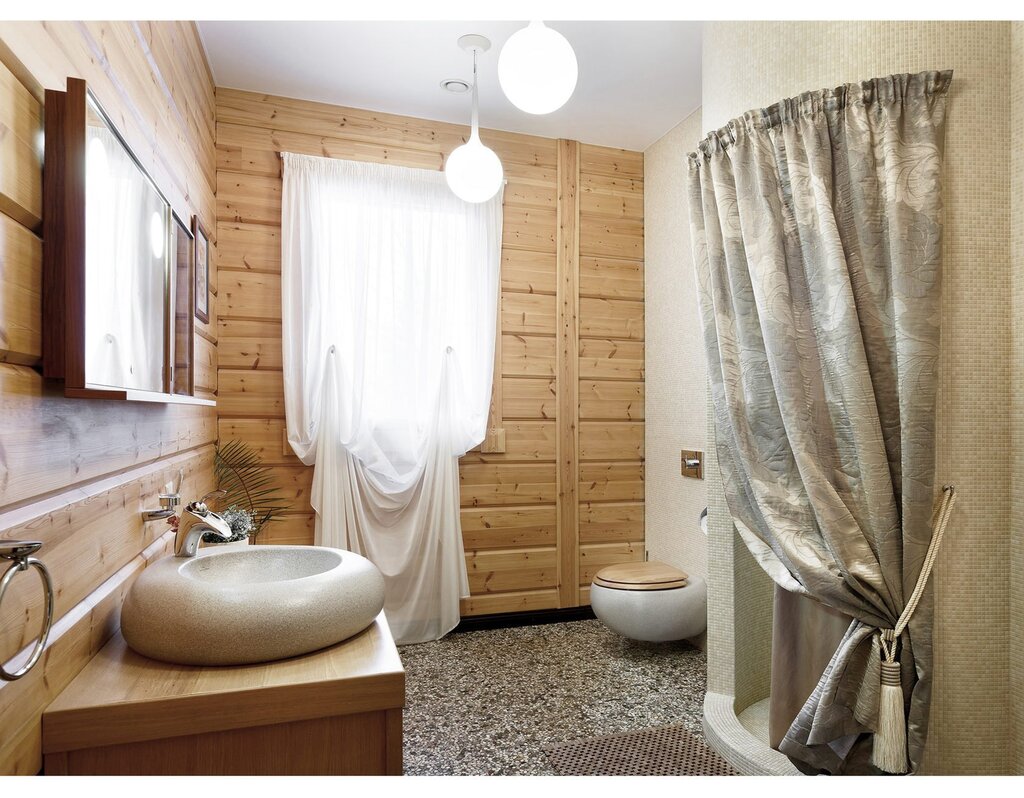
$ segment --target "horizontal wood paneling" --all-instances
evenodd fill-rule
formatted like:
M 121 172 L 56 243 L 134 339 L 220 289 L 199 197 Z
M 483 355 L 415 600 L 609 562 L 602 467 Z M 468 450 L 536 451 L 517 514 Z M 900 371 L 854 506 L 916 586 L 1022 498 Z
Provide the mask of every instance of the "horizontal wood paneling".
M 283 367 L 281 323 L 277 321 L 226 319 L 221 318 L 218 323 L 219 336 L 217 345 L 219 366 L 226 369 L 258 369 L 279 370 Z
M 0 763 L 3 773 L 9 775 L 35 775 L 42 769 L 41 738 L 41 714 L 118 629 L 121 605 L 134 580 L 148 564 L 168 554 L 173 546 L 173 534 L 169 531 L 114 574 L 54 623 L 45 655 L 36 667 L 20 680 L 13 682 L 0 682 L 0 716 L 3 720 L 3 735 L 0 739 Z
M 642 540 L 634 542 L 624 542 L 580 545 L 580 566 L 579 571 L 580 585 L 589 585 L 596 573 L 607 566 L 624 562 L 644 561 L 644 548 Z
M 308 503 L 308 473 L 284 444 L 280 290 L 280 151 L 440 170 L 445 155 L 465 140 L 467 127 L 225 89 L 217 92 L 218 246 L 218 332 L 220 434 L 244 439 L 279 467 L 277 472 L 295 494 L 297 508 L 263 536 L 264 542 L 309 542 L 314 521 Z M 557 553 L 555 447 L 557 439 L 556 344 L 557 143 L 553 140 L 484 130 L 481 137 L 501 158 L 508 180 L 504 196 L 500 356 L 502 452 L 470 451 L 460 465 L 464 544 L 475 569 L 473 597 L 463 602 L 463 612 L 473 614 L 557 607 L 556 570 L 546 571 L 537 551 Z M 584 145 L 581 149 L 580 195 L 582 244 L 579 271 L 581 334 L 579 366 L 581 416 L 585 421 L 642 421 L 643 379 L 642 155 Z M 580 482 L 581 494 L 597 496 L 597 501 L 624 501 L 642 499 L 641 456 L 634 427 L 614 426 L 625 435 L 619 443 L 597 429 L 583 433 L 581 452 L 606 459 L 594 464 L 593 487 Z M 606 460 L 637 459 L 624 470 Z M 636 523 L 627 524 L 635 539 Z
M 579 300 L 580 336 L 584 338 L 594 338 L 644 340 L 644 322 L 643 301 L 583 297 Z
M 68 75 L 85 79 L 128 143 L 183 219 L 196 212 L 210 231 L 214 226 L 215 151 L 212 130 L 214 112 L 212 83 L 206 70 L 177 70 L 183 83 L 176 83 L 174 64 L 184 56 L 195 60 L 204 58 L 198 39 L 191 34 L 192 22 L 146 23 L 89 21 L 83 22 L 46 22 L 0 22 L 0 40 L 21 64 L 35 85 L 28 87 L 41 101 L 43 88 L 63 90 Z M 153 30 L 172 25 L 181 32 L 181 49 L 158 48 L 155 52 L 151 45 Z M 184 55 L 197 48 L 198 55 Z
M 538 506 L 534 507 L 499 507 L 480 509 L 462 509 L 461 517 L 464 545 L 467 551 L 490 549 L 504 549 L 528 547 L 556 546 L 556 510 L 554 506 Z
M 642 183 L 644 175 L 643 160 L 643 152 L 638 152 L 586 144 L 580 144 L 580 157 L 581 161 L 580 170 L 582 176 L 600 175 L 627 179 L 641 182 L 640 192 L 642 195 Z
M 473 449 L 463 457 L 462 463 L 520 461 L 528 460 L 543 461 L 555 461 L 555 448 L 556 430 L 554 421 L 506 421 L 504 425 L 505 435 L 505 451 L 497 454 L 483 453 Z
M 44 547 L 40 554 L 50 571 L 55 591 L 55 610 L 57 617 L 63 616 L 99 585 L 170 529 L 165 521 L 143 522 L 142 510 L 159 507 L 158 495 L 167 481 L 177 481 L 179 471 L 183 472 L 182 495 L 196 498 L 213 489 L 213 446 L 207 445 L 112 478 L 90 483 L 33 504 L 26 509 L 0 512 L 0 538 L 42 540 Z M 0 614 L 0 661 L 5 661 L 33 641 L 41 623 L 43 604 L 38 579 L 14 579 L 7 591 Z
M 468 551 L 465 556 L 471 594 L 494 593 L 550 587 L 557 585 L 557 548 L 547 548 L 529 549 Z
M 644 382 L 581 380 L 579 388 L 580 392 L 580 418 L 584 420 L 644 420 Z
M 621 380 L 640 381 L 644 380 L 644 345 L 642 341 L 635 341 L 600 339 L 583 339 L 580 343 L 580 371 L 579 375 L 581 379 Z
M 554 209 L 537 209 L 506 204 L 504 207 L 502 236 L 504 248 L 522 249 L 537 252 L 555 254 L 555 238 L 556 216 Z
M 556 415 L 556 385 L 553 380 L 542 378 L 504 378 L 502 390 L 503 417 L 507 420 L 530 419 L 554 419 Z
M 301 462 L 287 445 L 284 419 L 265 419 L 221 417 L 218 421 L 219 439 L 222 443 L 233 439 L 240 440 L 255 450 L 265 464 L 299 465 Z
M 555 262 L 552 254 L 523 250 L 505 249 L 502 254 L 501 274 L 502 290 L 555 295 Z
M 517 293 L 503 293 L 501 299 L 501 323 L 503 332 L 513 334 L 549 334 L 554 335 L 556 327 L 556 316 L 555 297 L 546 295 Z
M 644 455 L 644 424 L 640 422 L 582 421 L 579 426 L 579 455 L 581 460 L 642 460 Z
M 0 536 L 43 539 L 40 557 L 49 567 L 56 585 L 56 621 L 46 655 L 30 674 L 18 682 L 0 684 L 0 773 L 35 773 L 40 769 L 39 713 L 71 680 L 116 627 L 123 593 L 149 560 L 167 551 L 166 522 L 142 523 L 141 510 L 158 505 L 156 492 L 184 468 L 183 492 L 189 500 L 212 488 L 212 443 L 217 435 L 216 410 L 206 407 L 65 398 L 60 382 L 47 382 L 25 364 L 37 364 L 41 354 L 41 243 L 33 231 L 40 219 L 41 168 L 39 147 L 44 89 L 63 90 L 68 76 L 84 78 L 132 149 L 183 220 L 196 213 L 213 236 L 215 208 L 214 89 L 194 24 L 175 22 L 0 22 L 0 217 L 0 362 L 0 426 Z M 41 607 L 36 580 L 15 580 L 5 600 L 0 621 L 0 657 L 6 658 L 36 633 Z M 216 330 L 198 322 L 195 349 L 197 386 L 207 392 L 217 389 Z M 211 285 L 216 286 L 216 247 L 212 248 Z M 216 297 L 211 297 L 211 314 L 216 318 Z
M 197 392 L 204 391 L 210 393 L 216 393 L 218 386 L 218 346 L 202 336 L 196 335 L 194 341 L 193 361 L 194 365 L 194 382 Z
M 605 216 L 643 220 L 643 207 L 644 197 L 642 180 L 616 176 L 583 173 L 581 177 L 580 185 L 581 193 L 580 205 L 581 213 L 591 216 Z
M 216 437 L 215 410 L 208 407 L 74 399 L 65 398 L 58 385 L 45 381 L 35 370 L 25 367 L 0 364 L 0 438 L 4 442 L 0 458 L 0 508 L 112 473 L 163 458 L 213 441 Z
M 580 540 L 582 544 L 631 541 L 644 540 L 645 524 L 645 511 L 643 502 L 629 502 L 625 503 L 582 503 L 580 509 Z
M 493 464 L 468 462 L 460 465 L 460 486 L 462 507 L 486 507 L 537 504 L 554 504 L 556 499 L 555 469 L 554 464 Z
M 281 244 L 279 227 L 274 227 L 227 222 L 218 222 L 218 257 L 220 269 L 225 269 L 280 274 L 280 260 Z
M 580 296 L 585 297 L 628 299 L 642 302 L 644 298 L 644 282 L 643 265 L 641 261 L 617 259 L 591 256 L 582 258 L 580 264 Z
M 217 92 L 217 117 L 219 125 L 229 124 L 278 132 L 286 131 L 381 146 L 446 154 L 466 141 L 468 130 L 466 126 L 305 101 L 221 88 Z M 504 163 L 515 163 L 545 169 L 552 176 L 556 161 L 555 140 L 485 129 L 479 135 Z M 372 160 L 360 155 L 355 160 Z
M 225 270 L 220 274 L 219 289 L 220 318 L 262 321 L 281 321 L 281 280 L 277 275 L 245 271 L 233 271 Z M 234 330 L 228 324 L 225 331 L 230 334 Z
M 258 543 L 273 545 L 314 545 L 315 514 L 311 511 L 304 513 L 288 513 L 281 516 L 263 528 L 258 537 Z M 311 474 L 311 470 L 303 466 L 303 470 Z
M 223 392 L 218 405 L 219 417 L 278 418 L 285 418 L 283 387 L 283 375 L 281 371 L 220 369 L 220 384 Z
M 580 337 L 579 388 L 580 524 L 579 601 L 589 602 L 589 584 L 597 570 L 606 565 L 640 559 L 644 557 L 644 340 L 645 330 L 644 308 L 643 155 L 639 153 L 585 145 L 581 146 L 580 281 L 579 320 Z
M 507 377 L 555 377 L 556 345 L 554 336 L 521 335 L 502 334 L 502 374 Z
M 549 589 L 473 595 L 460 601 L 461 612 L 462 616 L 486 615 L 535 611 L 558 607 L 558 591 L 554 588 Z
M 40 104 L 5 66 L 0 63 L 0 151 L 0 211 L 29 229 L 38 230 L 42 217 L 42 182 L 38 132 L 41 127 L 41 113 Z
M 580 466 L 580 486 L 579 493 L 581 502 L 640 502 L 644 500 L 643 465 L 638 463 L 608 463 L 582 462 Z
M 37 364 L 41 357 L 41 287 L 42 245 L 40 239 L 31 231 L 5 214 L 0 213 L 0 361 L 25 364 Z

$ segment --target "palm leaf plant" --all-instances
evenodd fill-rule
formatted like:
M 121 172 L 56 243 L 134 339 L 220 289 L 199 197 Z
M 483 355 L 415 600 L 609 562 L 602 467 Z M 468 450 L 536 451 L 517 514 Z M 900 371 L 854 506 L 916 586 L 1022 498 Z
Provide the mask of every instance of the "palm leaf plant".
M 223 502 L 229 511 L 233 509 L 247 512 L 253 522 L 249 536 L 255 538 L 265 526 L 275 520 L 292 505 L 274 477 L 271 467 L 261 462 L 259 455 L 253 448 L 238 440 L 231 440 L 215 448 L 215 477 L 218 490 L 224 491 Z

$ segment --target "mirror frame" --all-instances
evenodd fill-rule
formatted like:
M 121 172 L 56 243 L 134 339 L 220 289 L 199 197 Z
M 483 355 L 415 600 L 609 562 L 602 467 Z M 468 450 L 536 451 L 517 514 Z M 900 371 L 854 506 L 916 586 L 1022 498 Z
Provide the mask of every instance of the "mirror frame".
M 214 405 L 214 400 L 173 393 L 172 371 L 174 366 L 174 282 L 176 265 L 170 253 L 174 227 L 180 220 L 169 200 L 129 146 L 84 80 L 68 77 L 66 91 L 46 90 L 43 186 L 43 255 L 42 306 L 44 323 L 42 332 L 43 377 L 64 380 L 64 393 L 68 397 Z M 165 233 L 168 255 L 165 266 L 163 372 L 163 392 L 88 385 L 85 372 L 86 188 L 87 105 L 90 99 L 112 132 L 168 207 Z M 194 391 L 194 360 L 190 358 L 189 388 Z

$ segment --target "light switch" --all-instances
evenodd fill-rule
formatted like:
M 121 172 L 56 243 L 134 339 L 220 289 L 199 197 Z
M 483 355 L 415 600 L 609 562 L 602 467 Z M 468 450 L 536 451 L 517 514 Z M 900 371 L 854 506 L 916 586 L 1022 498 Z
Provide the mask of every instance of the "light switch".
M 683 450 L 681 453 L 681 472 L 683 476 L 699 479 L 703 479 L 703 452 L 695 450 Z

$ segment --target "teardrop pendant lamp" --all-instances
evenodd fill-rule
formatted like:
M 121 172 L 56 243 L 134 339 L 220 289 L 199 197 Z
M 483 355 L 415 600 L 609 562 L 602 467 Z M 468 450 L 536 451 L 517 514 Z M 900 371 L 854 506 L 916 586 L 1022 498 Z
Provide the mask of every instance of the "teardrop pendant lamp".
M 454 194 L 466 202 L 475 203 L 485 202 L 497 193 L 503 181 L 503 167 L 497 155 L 482 143 L 479 136 L 478 117 L 477 54 L 489 50 L 490 41 L 481 35 L 471 34 L 458 38 L 459 46 L 473 54 L 473 65 L 471 133 L 468 141 L 454 150 L 448 157 L 445 166 L 446 182 Z

